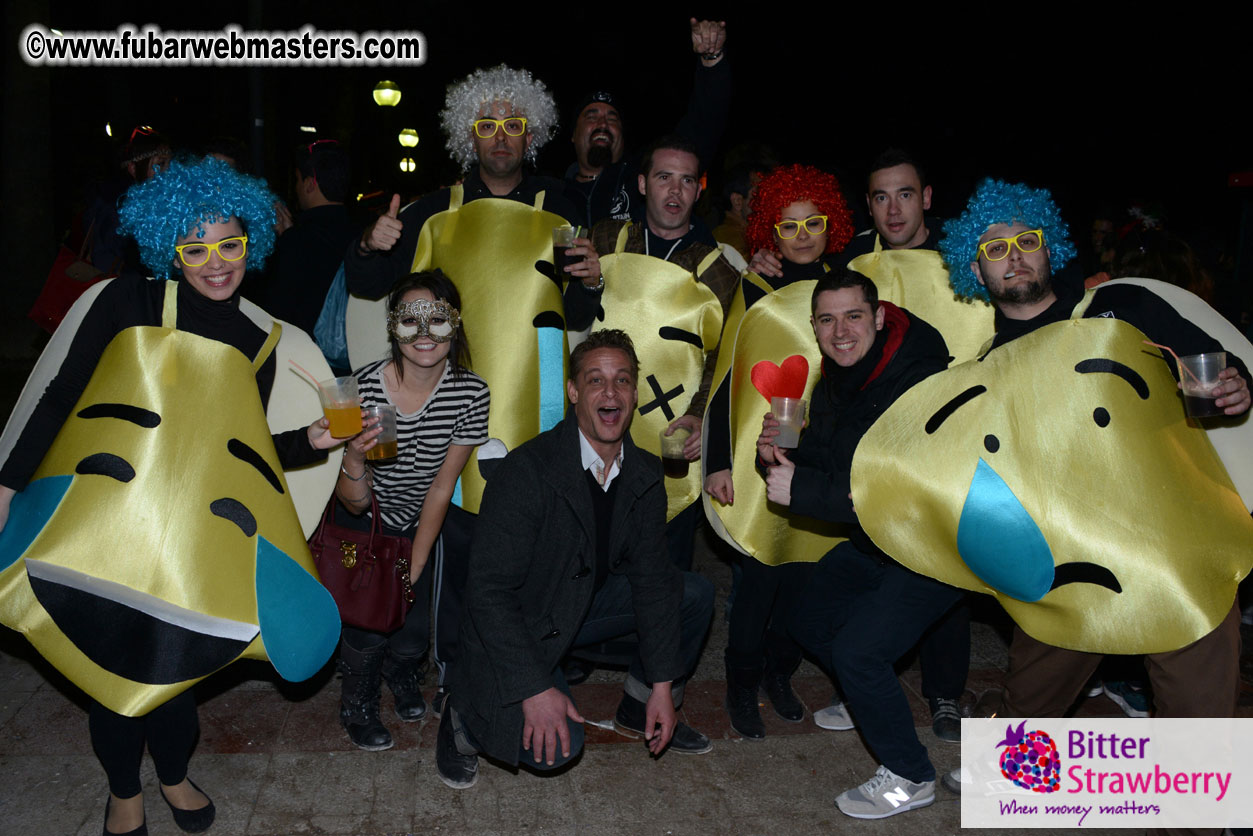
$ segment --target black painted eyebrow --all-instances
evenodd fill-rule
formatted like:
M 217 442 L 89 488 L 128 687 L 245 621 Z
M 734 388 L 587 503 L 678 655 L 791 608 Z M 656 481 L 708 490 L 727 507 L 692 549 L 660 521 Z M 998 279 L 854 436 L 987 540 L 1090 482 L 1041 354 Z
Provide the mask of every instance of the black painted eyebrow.
M 1125 380 L 1136 392 L 1142 400 L 1148 400 L 1150 395 L 1149 388 L 1142 376 L 1128 366 L 1113 360 L 1105 358 L 1094 358 L 1081 361 L 1075 367 L 1075 371 L 1081 374 L 1094 373 L 1108 373 L 1113 374 Z
M 952 399 L 933 414 L 926 423 L 925 428 L 926 433 L 932 434 L 958 409 L 976 397 L 986 392 L 986 387 L 982 385 L 977 385 L 964 391 Z
M 687 342 L 700 349 L 704 347 L 701 338 L 693 332 L 670 326 L 662 326 L 658 332 L 659 336 L 663 339 Z
M 159 425 L 161 419 L 160 415 L 144 408 L 128 404 L 116 403 L 98 403 L 84 408 L 77 413 L 77 417 L 86 419 L 105 418 L 116 418 L 128 421 L 144 428 L 153 428 Z
M 257 527 L 255 518 L 245 505 L 237 500 L 229 497 L 216 500 L 210 503 L 211 513 L 237 525 L 246 537 L 251 537 L 256 533 Z
M 278 493 L 283 494 L 284 492 L 281 482 L 276 474 L 255 450 L 240 440 L 233 438 L 228 441 L 227 448 L 232 455 L 257 469 Z

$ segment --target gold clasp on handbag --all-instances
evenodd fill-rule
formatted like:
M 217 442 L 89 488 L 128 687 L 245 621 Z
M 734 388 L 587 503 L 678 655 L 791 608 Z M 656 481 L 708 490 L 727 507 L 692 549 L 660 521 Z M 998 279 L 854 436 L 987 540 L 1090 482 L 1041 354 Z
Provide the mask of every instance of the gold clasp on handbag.
M 342 565 L 347 569 L 353 568 L 357 562 L 357 543 L 348 541 L 341 541 L 342 561 Z

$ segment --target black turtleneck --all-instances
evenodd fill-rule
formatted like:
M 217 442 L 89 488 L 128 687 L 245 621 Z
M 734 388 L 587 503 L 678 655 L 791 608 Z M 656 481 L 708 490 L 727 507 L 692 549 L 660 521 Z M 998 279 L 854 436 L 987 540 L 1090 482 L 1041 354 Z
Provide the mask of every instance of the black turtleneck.
M 0 484 L 18 490 L 26 486 L 90 380 L 107 345 L 120 331 L 137 326 L 160 326 L 166 282 L 137 278 L 120 278 L 105 287 L 88 312 L 74 336 L 61 367 L 48 386 L 9 457 L 0 470 Z M 234 346 L 251 360 L 263 345 L 267 335 L 239 310 L 239 294 L 223 302 L 205 298 L 185 281 L 178 282 L 177 329 Z M 286 468 L 315 461 L 326 455 L 310 446 L 304 428 L 274 436 L 280 461 Z M 267 404 L 277 366 L 273 353 L 256 374 L 263 407 Z

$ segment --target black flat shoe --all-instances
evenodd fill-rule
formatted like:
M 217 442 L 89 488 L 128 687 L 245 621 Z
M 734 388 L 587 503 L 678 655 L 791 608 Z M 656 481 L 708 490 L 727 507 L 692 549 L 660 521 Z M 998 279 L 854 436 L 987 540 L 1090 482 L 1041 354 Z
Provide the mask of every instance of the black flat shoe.
M 188 779 L 192 787 L 210 800 L 206 806 L 198 809 L 190 810 L 175 807 L 165 795 L 163 788 L 160 788 L 161 795 L 171 812 L 175 823 L 182 831 L 190 833 L 198 833 L 206 830 L 214 823 L 216 812 L 214 803 L 194 782 Z
M 148 836 L 148 830 L 146 825 L 146 821 L 142 823 L 136 828 L 121 834 L 115 833 L 107 829 L 107 822 L 109 815 L 112 795 L 110 794 L 106 800 L 106 808 L 104 822 L 102 826 L 102 832 L 103 836 Z

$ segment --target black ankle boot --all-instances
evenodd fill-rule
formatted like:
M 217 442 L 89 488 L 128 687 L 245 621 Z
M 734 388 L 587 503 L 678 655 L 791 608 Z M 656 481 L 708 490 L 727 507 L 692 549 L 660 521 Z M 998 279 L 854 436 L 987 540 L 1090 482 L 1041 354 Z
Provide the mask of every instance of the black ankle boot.
M 762 679 L 761 688 L 771 703 L 777 715 L 786 721 L 794 723 L 800 722 L 804 716 L 804 706 L 792 688 L 790 682 L 791 676 L 799 665 L 800 659 L 781 661 L 768 657 Z
M 761 681 L 761 669 L 757 667 L 733 667 L 729 661 L 726 666 L 727 693 L 726 698 L 726 706 L 733 730 L 748 740 L 762 740 L 765 736 L 764 724 L 760 715 L 757 698 L 758 688 Z
M 382 672 L 383 677 L 394 696 L 396 714 L 406 722 L 414 722 L 422 720 L 427 712 L 427 707 L 420 689 L 424 678 L 421 669 L 421 657 L 399 657 L 389 651 L 384 661 Z
M 386 652 L 386 644 L 367 651 L 356 650 L 342 641 L 338 666 L 342 676 L 342 687 L 340 721 L 355 746 L 368 751 L 380 751 L 393 747 L 392 737 L 380 720 L 378 711 L 380 698 L 381 670 Z

